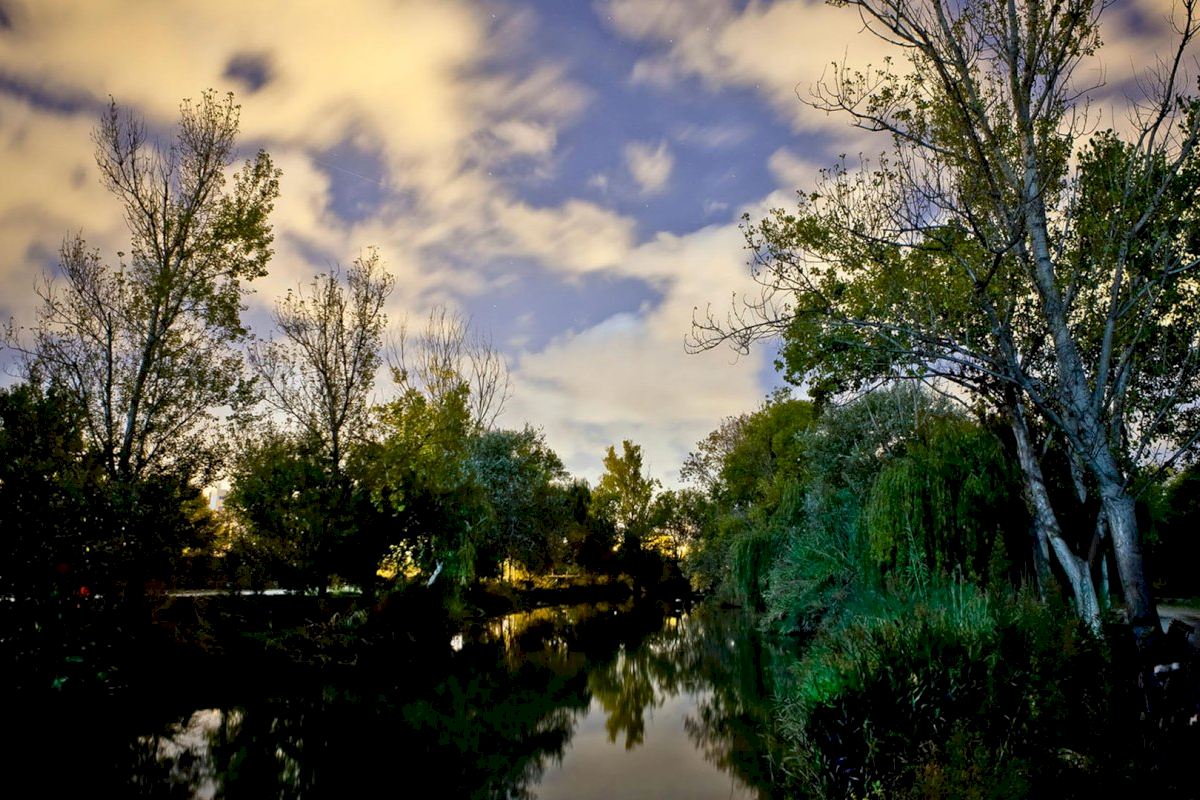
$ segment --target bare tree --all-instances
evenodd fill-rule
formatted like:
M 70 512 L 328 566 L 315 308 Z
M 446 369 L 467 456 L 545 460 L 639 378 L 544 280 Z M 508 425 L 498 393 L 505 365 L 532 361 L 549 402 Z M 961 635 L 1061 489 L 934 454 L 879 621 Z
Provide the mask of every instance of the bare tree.
M 321 444 L 333 474 L 340 472 L 348 442 L 362 434 L 368 421 L 369 399 L 380 360 L 387 318 L 382 309 L 394 286 L 394 278 L 385 269 L 375 249 L 355 260 L 346 272 L 344 285 L 339 267 L 314 278 L 308 289 L 290 290 L 274 309 L 274 321 L 281 338 L 250 346 L 250 363 L 264 384 L 266 402 L 285 415 L 310 439 Z
M 441 398 L 462 385 L 467 386 L 469 407 L 475 427 L 479 430 L 491 430 L 511 395 L 511 383 L 507 361 L 488 337 L 471 330 L 469 318 L 442 305 L 431 310 L 422 332 L 410 340 L 406 326 L 401 331 L 389 354 L 389 362 L 397 385 L 403 390 L 416 389 L 434 398 Z
M 144 124 L 112 102 L 94 136 L 103 184 L 121 202 L 131 237 L 129 253 L 117 253 L 117 266 L 111 266 L 77 234 L 67 237 L 60 252 L 61 278 L 47 278 L 39 288 L 41 303 L 31 344 L 9 325 L 7 342 L 25 355 L 31 376 L 64 387 L 87 412 L 87 431 L 111 475 L 127 480 L 165 468 L 193 474 L 212 466 L 213 409 L 247 400 L 240 359 L 231 346 L 246 335 L 239 316 L 245 281 L 265 274 L 273 237 L 267 218 L 277 195 L 279 173 L 262 151 L 229 180 L 225 174 L 233 159 L 240 110 L 231 97 L 205 92 L 197 103 L 184 100 L 174 141 L 164 149 L 147 140 Z

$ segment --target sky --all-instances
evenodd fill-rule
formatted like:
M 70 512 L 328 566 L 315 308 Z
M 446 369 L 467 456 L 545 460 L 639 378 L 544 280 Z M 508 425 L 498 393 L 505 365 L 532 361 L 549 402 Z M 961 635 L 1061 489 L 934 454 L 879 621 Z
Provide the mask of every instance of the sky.
M 0 321 L 32 322 L 37 279 L 53 270 L 63 236 L 78 232 L 109 256 L 129 243 L 118 205 L 99 183 L 90 135 L 110 97 L 141 115 L 154 135 L 167 142 L 182 101 L 210 88 L 234 92 L 242 107 L 240 156 L 265 148 L 284 172 L 273 221 L 276 240 L 269 276 L 254 282 L 245 317 L 258 336 L 270 335 L 269 309 L 288 290 L 375 247 L 398 280 L 387 309 L 392 326 L 416 326 L 439 303 L 468 315 L 508 358 L 515 391 L 499 423 L 538 426 L 572 473 L 595 480 L 605 448 L 629 438 L 643 447 L 648 472 L 671 486 L 686 453 L 725 416 L 753 410 L 779 382 L 769 345 L 739 359 L 726 349 L 689 356 L 683 347 L 695 309 L 727 309 L 732 294 L 752 288 L 738 219 L 790 204 L 838 155 L 878 152 L 885 144 L 801 103 L 831 63 L 875 64 L 892 51 L 864 31 L 856 13 L 807 0 L 735 2 L 731 0 L 359 0 L 337 3 L 314 0 L 0 0 Z M 1096 94 L 1119 110 L 1136 74 L 1170 41 L 1166 0 L 1118 0 L 1103 19 L 1104 51 L 1081 71 L 1103 85 Z M 13 354 L 0 351 L 1 383 L 16 381 Z M 391 388 L 382 382 L 376 398 L 387 400 Z

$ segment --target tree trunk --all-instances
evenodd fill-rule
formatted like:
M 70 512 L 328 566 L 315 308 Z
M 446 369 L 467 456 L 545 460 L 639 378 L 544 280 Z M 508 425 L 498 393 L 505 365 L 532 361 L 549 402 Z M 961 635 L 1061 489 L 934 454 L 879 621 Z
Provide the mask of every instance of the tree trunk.
M 1035 533 L 1034 561 L 1041 590 L 1044 595 L 1051 585 L 1049 562 L 1047 550 L 1051 547 L 1068 580 L 1078 615 L 1095 631 L 1099 626 L 1100 606 L 1088 562 L 1072 552 L 1063 536 L 1046 487 L 1040 463 L 1035 454 L 1023 409 L 1019 402 L 1012 401 L 1010 412 L 1010 420 L 1017 446 L 1018 458 L 1024 478 L 1026 498 L 1032 514 Z
M 1157 612 L 1146 581 L 1134 504 L 1127 491 L 1098 412 L 1093 403 L 1080 353 L 1070 329 L 1057 283 L 1047 227 L 1047 218 L 1034 149 L 1033 129 L 1023 112 L 1025 161 L 1024 212 L 1032 255 L 1032 272 L 1054 347 L 1055 363 L 1069 443 L 1083 459 L 1096 482 L 1109 523 L 1119 575 L 1124 592 L 1127 615 L 1140 649 L 1144 651 L 1162 635 Z
M 1136 517 L 1135 503 L 1123 486 L 1119 482 L 1099 480 L 1099 488 L 1112 539 L 1113 548 L 1128 618 L 1139 644 L 1143 648 L 1151 644 L 1161 636 L 1161 624 L 1145 573 L 1143 555 Z

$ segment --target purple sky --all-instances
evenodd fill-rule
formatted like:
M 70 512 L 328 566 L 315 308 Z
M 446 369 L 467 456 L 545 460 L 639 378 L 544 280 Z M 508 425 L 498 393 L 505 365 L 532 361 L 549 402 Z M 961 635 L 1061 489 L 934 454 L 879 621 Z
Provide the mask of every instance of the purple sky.
M 502 423 L 540 425 L 571 471 L 595 478 L 605 446 L 629 437 L 643 445 L 652 474 L 673 484 L 683 455 L 724 416 L 752 409 L 776 383 L 766 352 L 735 362 L 728 351 L 686 356 L 682 345 L 695 306 L 722 305 L 748 282 L 737 218 L 785 204 L 840 153 L 876 152 L 885 146 L 799 102 L 831 61 L 878 62 L 888 51 L 862 31 L 856 14 L 814 2 L 729 2 L 722 0 L 613 0 L 609 2 L 319 2 L 220 0 L 163 3 L 144 0 L 0 0 L 0 318 L 30 322 L 34 280 L 48 268 L 65 233 L 78 231 L 109 255 L 127 242 L 118 207 L 99 186 L 88 135 L 110 93 L 166 133 L 177 117 L 179 101 L 209 87 L 234 90 L 242 104 L 243 148 L 266 147 L 285 172 L 275 222 L 277 245 L 270 276 L 258 282 L 248 315 L 258 334 L 267 336 L 266 311 L 288 288 L 374 245 L 398 277 L 389 319 L 419 321 L 432 304 L 449 303 L 490 332 L 511 361 L 515 392 Z M 1105 16 L 1102 95 L 1119 93 L 1167 39 L 1164 0 L 1123 0 Z

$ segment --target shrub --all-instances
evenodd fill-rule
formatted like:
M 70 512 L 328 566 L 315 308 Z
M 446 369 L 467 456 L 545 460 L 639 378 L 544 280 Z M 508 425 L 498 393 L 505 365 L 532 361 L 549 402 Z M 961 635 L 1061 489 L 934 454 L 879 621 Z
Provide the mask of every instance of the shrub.
M 1025 595 L 990 596 L 969 584 L 954 582 L 905 598 L 882 592 L 868 593 L 830 620 L 799 665 L 797 680 L 779 706 L 780 733 L 793 744 L 788 768 L 818 792 L 871 797 L 886 788 L 887 796 L 1008 797 L 1079 792 L 1123 773 L 1114 767 L 1130 762 L 1133 739 L 1113 737 L 1115 719 L 1138 725 L 1131 676 L 1108 642 L 1090 633 L 1067 609 L 1055 609 Z

